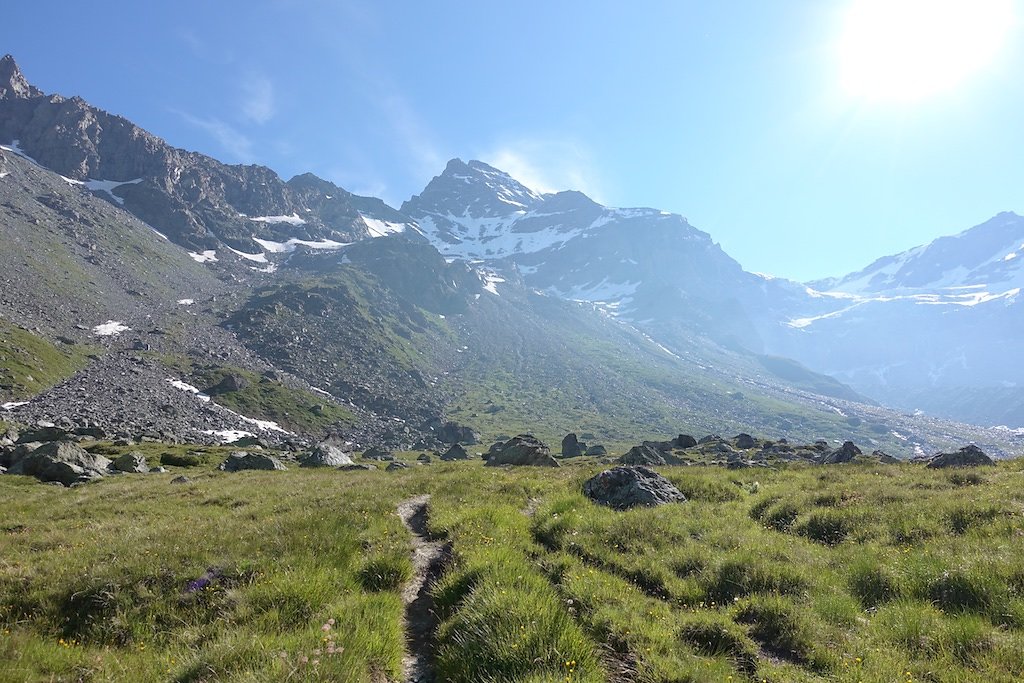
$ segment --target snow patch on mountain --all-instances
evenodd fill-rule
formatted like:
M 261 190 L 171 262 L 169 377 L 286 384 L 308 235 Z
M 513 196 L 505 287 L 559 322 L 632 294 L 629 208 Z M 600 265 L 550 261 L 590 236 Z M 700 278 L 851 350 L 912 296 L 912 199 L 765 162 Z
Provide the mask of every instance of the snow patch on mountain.
M 289 224 L 295 226 L 305 225 L 307 221 L 299 216 L 296 212 L 289 215 L 278 215 L 249 217 L 244 214 L 238 214 L 249 219 L 248 220 L 270 224 Z
M 373 218 L 360 214 L 361 218 L 366 225 L 368 232 L 371 237 L 380 237 L 404 232 L 408 226 L 404 223 L 396 223 Z
M 114 201 L 120 205 L 124 205 L 124 199 L 114 194 L 112 190 L 125 185 L 134 185 L 142 182 L 143 178 L 140 177 L 132 180 L 124 181 L 102 180 L 90 179 L 86 181 L 79 183 L 91 191 L 105 193 Z
M 323 239 L 315 241 L 305 240 L 294 238 L 290 239 L 285 242 L 279 242 L 257 238 L 253 238 L 267 253 L 292 253 L 299 245 L 320 250 L 336 250 L 348 246 L 352 243 L 344 243 L 327 239 Z
M 198 263 L 213 262 L 218 261 L 215 250 L 206 250 L 202 252 L 189 252 L 189 256 Z
M 115 336 L 125 331 L 130 331 L 131 327 L 126 326 L 123 322 L 111 320 L 95 326 L 92 331 L 95 336 Z
M 268 263 L 267 256 L 263 253 L 251 254 L 234 249 L 235 248 L 228 247 L 228 249 L 240 257 L 247 260 L 259 263 Z

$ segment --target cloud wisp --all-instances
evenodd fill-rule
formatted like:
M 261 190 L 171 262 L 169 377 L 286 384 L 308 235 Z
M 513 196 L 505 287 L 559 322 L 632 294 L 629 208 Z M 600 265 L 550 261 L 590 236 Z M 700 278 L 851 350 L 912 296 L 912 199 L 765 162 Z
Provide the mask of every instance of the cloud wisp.
M 257 124 L 264 124 L 273 118 L 277 111 L 274 87 L 272 82 L 264 76 L 252 74 L 241 80 L 241 95 L 240 110 L 245 119 Z
M 579 143 L 560 140 L 551 140 L 535 138 L 524 138 L 504 142 L 481 154 L 480 159 L 502 170 L 537 192 L 548 193 L 566 190 L 577 190 L 586 194 L 596 201 L 601 202 L 601 184 L 594 171 L 595 165 L 591 162 L 589 152 Z
M 186 123 L 204 131 L 217 142 L 220 147 L 236 161 L 251 162 L 254 158 L 254 147 L 250 138 L 229 124 L 216 117 L 203 118 L 178 110 L 174 110 Z

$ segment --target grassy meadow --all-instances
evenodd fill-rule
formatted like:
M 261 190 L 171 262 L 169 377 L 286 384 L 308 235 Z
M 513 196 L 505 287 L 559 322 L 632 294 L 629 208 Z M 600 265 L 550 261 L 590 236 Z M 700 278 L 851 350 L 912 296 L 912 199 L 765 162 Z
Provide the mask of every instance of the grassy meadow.
M 731 471 L 713 467 L 660 468 L 690 499 L 683 504 L 620 512 L 597 506 L 579 493 L 582 483 L 602 468 L 584 457 L 556 469 L 486 469 L 481 462 L 435 463 L 395 472 L 290 469 L 286 472 L 216 473 L 223 452 L 213 450 L 163 474 L 124 475 L 69 489 L 15 476 L 0 476 L 0 683 L 30 681 L 401 681 L 404 640 L 401 588 L 413 572 L 410 537 L 394 508 L 412 495 L 430 493 L 430 532 L 452 544 L 453 560 L 432 590 L 441 622 L 436 632 L 436 681 L 688 681 L 1011 682 L 1024 678 L 1024 462 L 1004 462 L 993 468 L 935 471 L 912 465 L 859 464 Z M 145 452 L 158 465 L 159 446 Z M 191 482 L 171 482 L 184 473 Z

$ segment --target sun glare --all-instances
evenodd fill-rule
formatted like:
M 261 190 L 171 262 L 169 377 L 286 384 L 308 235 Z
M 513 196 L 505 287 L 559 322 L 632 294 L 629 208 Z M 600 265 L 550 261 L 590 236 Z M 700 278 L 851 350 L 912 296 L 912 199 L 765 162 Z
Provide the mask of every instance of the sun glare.
M 844 17 L 839 49 L 842 87 L 848 95 L 861 99 L 895 101 L 915 101 L 953 89 L 971 75 L 991 62 L 1005 40 L 1014 19 L 1012 0 L 853 0 Z

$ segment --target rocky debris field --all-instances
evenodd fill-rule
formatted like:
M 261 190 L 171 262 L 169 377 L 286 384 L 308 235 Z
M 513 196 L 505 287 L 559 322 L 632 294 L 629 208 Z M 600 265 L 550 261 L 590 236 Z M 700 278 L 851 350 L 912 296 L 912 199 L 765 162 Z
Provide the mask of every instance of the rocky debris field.
M 596 463 L 616 465 L 585 483 L 584 492 L 599 503 L 618 509 L 680 501 L 651 468 L 657 466 L 780 469 L 792 464 L 830 466 L 852 463 L 896 464 L 902 461 L 878 451 L 866 456 L 850 441 L 833 450 L 825 441 L 794 446 L 784 440 L 768 441 L 741 434 L 729 440 L 713 434 L 697 440 L 685 434 L 663 442 L 646 441 L 618 457 L 583 455 L 559 460 L 552 456 L 546 444 L 532 435 L 522 434 L 492 445 L 486 452 L 471 452 L 458 442 L 445 449 L 401 458 L 382 446 L 372 446 L 358 453 L 354 444 L 331 437 L 316 445 L 299 439 L 270 443 L 254 437 L 240 438 L 216 469 L 227 473 L 248 470 L 285 471 L 291 466 L 349 471 L 373 470 L 382 467 L 388 472 L 431 465 L 436 459 L 443 463 L 481 461 L 488 467 L 559 467 L 564 463 Z M 154 426 L 135 433 L 109 433 L 99 424 L 71 424 L 66 421 L 59 426 L 46 421 L 29 428 L 8 427 L 0 436 L 0 473 L 28 475 L 69 486 L 85 483 L 113 474 L 165 471 L 162 466 L 197 466 L 211 441 L 189 442 L 166 438 L 169 434 Z M 909 461 L 932 468 L 969 468 L 995 465 L 994 461 L 974 444 L 955 451 Z M 136 444 L 173 446 L 191 442 L 198 450 L 183 455 L 167 452 L 160 456 L 161 467 L 150 467 L 145 454 L 130 449 Z

